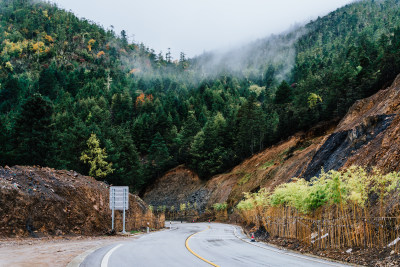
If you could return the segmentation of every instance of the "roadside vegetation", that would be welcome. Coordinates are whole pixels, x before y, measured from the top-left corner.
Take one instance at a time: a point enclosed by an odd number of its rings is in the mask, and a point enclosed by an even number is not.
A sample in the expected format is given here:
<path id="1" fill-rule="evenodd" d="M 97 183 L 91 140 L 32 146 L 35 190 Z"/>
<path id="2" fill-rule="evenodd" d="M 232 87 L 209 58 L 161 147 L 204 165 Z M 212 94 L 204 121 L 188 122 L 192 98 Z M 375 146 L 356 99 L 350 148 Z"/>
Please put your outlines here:
<path id="1" fill-rule="evenodd" d="M 269 234 L 273 236 L 298 239 L 299 241 L 323 248 L 362 247 L 384 247 L 389 245 L 398 248 L 396 245 L 399 234 L 400 219 L 399 214 L 398 198 L 400 191 L 400 173 L 395 172 L 384 174 L 376 169 L 367 172 L 363 167 L 352 167 L 346 170 L 322 172 L 320 176 L 307 181 L 303 179 L 295 179 L 291 182 L 280 185 L 270 192 L 264 189 L 254 193 L 245 193 L 244 199 L 236 207 L 246 223 L 260 227 L 264 227 Z"/>

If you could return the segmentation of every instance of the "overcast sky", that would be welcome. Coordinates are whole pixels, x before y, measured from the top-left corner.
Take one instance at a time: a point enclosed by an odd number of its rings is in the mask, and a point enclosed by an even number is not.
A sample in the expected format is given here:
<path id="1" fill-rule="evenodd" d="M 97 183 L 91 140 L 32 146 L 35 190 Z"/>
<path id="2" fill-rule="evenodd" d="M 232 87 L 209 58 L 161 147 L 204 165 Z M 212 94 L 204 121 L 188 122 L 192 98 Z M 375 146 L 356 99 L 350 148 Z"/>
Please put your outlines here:
<path id="1" fill-rule="evenodd" d="M 72 11 L 79 17 L 84 17 L 97 23 L 108 29 L 113 24 L 116 33 L 120 33 L 122 29 L 126 30 L 129 37 L 136 42 L 141 42 L 158 52 L 163 51 L 164 55 L 169 47 L 175 59 L 181 51 L 191 57 L 201 54 L 202 52 L 234 46 L 268 36 L 273 33 L 277 34 L 286 30 L 297 23 L 303 23 L 324 15 L 354 0 L 219 0 L 73 0 L 51 0 L 63 8 Z"/>

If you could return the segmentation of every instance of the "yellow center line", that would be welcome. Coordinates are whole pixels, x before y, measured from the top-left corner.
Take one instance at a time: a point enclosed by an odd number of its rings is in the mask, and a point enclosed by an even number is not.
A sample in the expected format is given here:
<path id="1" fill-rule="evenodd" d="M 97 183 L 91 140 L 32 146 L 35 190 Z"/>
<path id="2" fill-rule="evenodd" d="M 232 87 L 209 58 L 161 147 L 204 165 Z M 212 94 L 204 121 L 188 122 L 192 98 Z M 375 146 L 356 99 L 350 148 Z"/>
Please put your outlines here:
<path id="1" fill-rule="evenodd" d="M 185 245 L 189 252 L 191 253 L 200 259 L 209 264 L 216 267 L 221 267 L 217 265 L 212 262 L 207 260 L 196 253 L 190 248 L 188 243 L 189 243 L 190 238 L 191 238 L 195 235 L 202 232 L 210 229 L 210 226 L 208 226 L 208 228 L 199 232 L 193 234 L 189 236 L 186 240 Z"/>

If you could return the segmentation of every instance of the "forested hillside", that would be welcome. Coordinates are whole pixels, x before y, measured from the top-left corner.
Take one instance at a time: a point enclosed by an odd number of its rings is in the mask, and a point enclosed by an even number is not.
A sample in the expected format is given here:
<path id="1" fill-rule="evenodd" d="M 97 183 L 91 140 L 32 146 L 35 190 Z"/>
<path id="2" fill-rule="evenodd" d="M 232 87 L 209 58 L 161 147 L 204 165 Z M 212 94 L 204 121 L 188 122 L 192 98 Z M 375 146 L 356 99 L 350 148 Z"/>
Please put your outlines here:
<path id="1" fill-rule="evenodd" d="M 104 148 L 107 155 L 104 159 L 112 164 L 106 177 L 103 172 L 94 173 L 95 177 L 116 184 L 128 184 L 135 190 L 152 181 L 167 170 L 180 164 L 185 164 L 194 170 L 203 178 L 228 170 L 244 159 L 299 130 L 306 129 L 319 122 L 343 116 L 354 101 L 372 94 L 390 83 L 400 71 L 400 4 L 397 0 L 379 1 L 360 1 L 337 10 L 289 33 L 259 41 L 248 48 L 249 52 L 241 56 L 235 64 L 243 64 L 238 70 L 212 68 L 214 76 L 207 73 L 205 58 L 187 59 L 183 53 L 178 60 L 171 59 L 171 54 L 156 53 L 142 44 L 130 43 L 124 31 L 118 34 L 49 4 L 24 0 L 4 0 L 0 5 L 0 165 L 39 165 L 62 169 L 72 169 L 85 174 L 91 173 L 90 166 L 82 160 L 82 153 L 88 150 L 88 139 L 95 134 L 91 141 L 92 147 Z"/>

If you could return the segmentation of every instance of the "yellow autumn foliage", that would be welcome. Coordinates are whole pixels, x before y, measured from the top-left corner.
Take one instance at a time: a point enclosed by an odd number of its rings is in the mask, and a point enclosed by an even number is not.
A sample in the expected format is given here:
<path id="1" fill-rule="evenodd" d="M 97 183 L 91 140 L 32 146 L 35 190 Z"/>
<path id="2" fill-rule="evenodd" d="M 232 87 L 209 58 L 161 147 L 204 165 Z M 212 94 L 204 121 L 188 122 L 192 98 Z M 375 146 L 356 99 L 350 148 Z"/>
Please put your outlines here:
<path id="1" fill-rule="evenodd" d="M 2 56 L 8 55 L 13 56 L 20 57 L 23 52 L 23 51 L 27 49 L 28 45 L 28 41 L 27 40 L 16 42 L 18 43 L 10 42 L 8 39 L 3 42 L 4 46 L 4 47 L 1 53 Z"/>
<path id="2" fill-rule="evenodd" d="M 53 43 L 54 42 L 54 38 L 53 40 L 52 36 L 46 34 L 44 37 L 48 42 Z"/>
<path id="3" fill-rule="evenodd" d="M 89 51 L 93 50 L 92 49 L 92 47 L 96 42 L 96 40 L 92 39 L 91 38 L 88 42 L 88 46 L 87 46 Z"/>
<path id="4" fill-rule="evenodd" d="M 8 69 L 12 72 L 14 70 L 12 65 L 11 62 L 6 62 L 5 67 Z"/>
<path id="5" fill-rule="evenodd" d="M 39 42 L 33 43 L 32 44 L 32 51 L 34 51 L 36 53 L 43 53 L 46 49 L 46 47 L 44 43 L 40 41 Z"/>
<path id="6" fill-rule="evenodd" d="M 104 55 L 105 55 L 105 52 L 104 51 L 100 51 L 97 55 L 97 58 L 99 58 Z"/>

